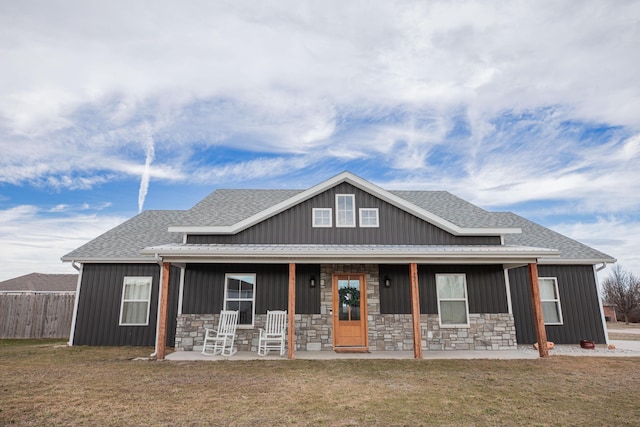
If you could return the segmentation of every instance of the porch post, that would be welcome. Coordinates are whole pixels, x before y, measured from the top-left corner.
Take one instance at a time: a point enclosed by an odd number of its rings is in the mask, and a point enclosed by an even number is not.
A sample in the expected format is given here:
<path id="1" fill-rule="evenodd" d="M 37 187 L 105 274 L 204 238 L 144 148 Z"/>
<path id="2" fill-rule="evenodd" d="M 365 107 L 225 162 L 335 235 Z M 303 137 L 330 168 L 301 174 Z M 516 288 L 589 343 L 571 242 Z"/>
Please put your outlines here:
<path id="1" fill-rule="evenodd" d="M 293 263 L 289 263 L 289 281 L 288 304 L 288 359 L 294 359 L 295 357 L 295 295 L 296 273 L 296 265 Z"/>
<path id="2" fill-rule="evenodd" d="M 418 280 L 417 263 L 410 263 L 410 283 L 411 305 L 413 329 L 413 336 L 414 358 L 419 359 L 423 358 L 422 349 L 420 315 L 420 308 L 419 297 Z"/>
<path id="3" fill-rule="evenodd" d="M 538 347 L 540 357 L 547 357 L 549 356 L 546 333 L 542 308 L 539 285 L 537 263 L 530 263 L 528 266 L 533 310 Z"/>
<path id="4" fill-rule="evenodd" d="M 159 360 L 164 360 L 166 353 L 167 327 L 168 319 L 169 288 L 170 268 L 170 263 L 164 262 L 162 264 L 162 273 L 161 275 L 162 279 L 160 297 L 160 304 L 158 320 L 158 324 L 156 359 Z"/>

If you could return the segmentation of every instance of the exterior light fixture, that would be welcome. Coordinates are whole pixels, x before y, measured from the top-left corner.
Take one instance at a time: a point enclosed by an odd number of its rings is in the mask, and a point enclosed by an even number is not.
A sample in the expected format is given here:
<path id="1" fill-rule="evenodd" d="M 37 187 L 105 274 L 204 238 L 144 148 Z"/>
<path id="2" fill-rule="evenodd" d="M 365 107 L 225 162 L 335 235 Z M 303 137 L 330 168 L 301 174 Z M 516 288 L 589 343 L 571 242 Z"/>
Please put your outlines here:
<path id="1" fill-rule="evenodd" d="M 310 286 L 311 288 L 315 288 L 316 284 L 315 276 L 311 276 L 310 281 Z"/>
<path id="2" fill-rule="evenodd" d="M 388 288 L 391 286 L 391 281 L 389 277 L 387 276 L 385 276 L 384 281 L 384 286 Z"/>

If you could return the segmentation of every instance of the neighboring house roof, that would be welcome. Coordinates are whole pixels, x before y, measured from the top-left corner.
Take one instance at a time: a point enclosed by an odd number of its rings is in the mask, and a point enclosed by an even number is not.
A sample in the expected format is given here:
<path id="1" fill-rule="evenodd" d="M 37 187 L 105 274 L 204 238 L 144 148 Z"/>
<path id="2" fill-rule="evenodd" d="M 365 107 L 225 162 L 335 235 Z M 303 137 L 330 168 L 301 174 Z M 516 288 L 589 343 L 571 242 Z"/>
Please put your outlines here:
<path id="1" fill-rule="evenodd" d="M 169 225 L 178 221 L 185 211 L 168 211 L 152 210 L 145 211 L 94 239 L 86 244 L 62 257 L 62 261 L 80 261 L 85 262 L 93 260 L 98 261 L 107 260 L 125 262 L 147 262 L 150 257 L 139 254 L 143 248 L 156 245 L 182 242 L 182 234 L 168 232 Z"/>
<path id="2" fill-rule="evenodd" d="M 0 282 L 0 292 L 22 292 L 26 291 L 35 292 L 75 292 L 77 286 L 78 274 L 52 274 L 32 273 L 26 275 Z"/>
<path id="3" fill-rule="evenodd" d="M 616 261 L 612 257 L 512 213 L 486 211 L 445 191 L 386 191 L 350 173 L 343 173 L 308 190 L 216 190 L 188 211 L 145 211 L 61 258 L 65 261 L 95 262 L 148 262 L 156 249 L 160 250 L 191 255 L 220 253 L 220 248 L 213 245 L 183 245 L 183 232 L 206 232 L 228 234 L 244 229 L 322 192 L 341 182 L 348 182 L 433 224 L 453 233 L 476 235 L 503 235 L 505 246 L 522 247 L 511 254 L 532 254 L 543 262 L 591 264 Z M 302 252 L 314 245 L 287 246 L 286 250 L 277 245 L 225 245 L 226 250 L 238 254 L 247 253 L 266 254 L 265 250 L 289 252 L 294 249 Z M 358 246 L 361 253 L 387 256 L 401 249 L 390 246 L 380 247 L 374 249 Z M 323 253 L 339 254 L 343 246 L 317 246 L 313 249 Z M 467 253 L 476 250 L 450 247 L 441 247 L 440 251 Z M 494 246 L 494 256 L 500 255 Z M 425 250 L 432 251 L 425 246 L 420 246 Z"/>

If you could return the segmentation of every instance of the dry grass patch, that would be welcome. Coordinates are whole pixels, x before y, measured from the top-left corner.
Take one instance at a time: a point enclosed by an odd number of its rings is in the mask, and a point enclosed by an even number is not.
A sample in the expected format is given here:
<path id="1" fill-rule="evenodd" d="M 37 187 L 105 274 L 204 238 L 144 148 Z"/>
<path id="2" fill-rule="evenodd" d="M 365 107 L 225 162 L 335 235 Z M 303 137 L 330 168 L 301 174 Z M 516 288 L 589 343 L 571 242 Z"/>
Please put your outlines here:
<path id="1" fill-rule="evenodd" d="M 353 425 L 514 425 L 636 425 L 640 415 L 640 358 L 551 357 L 545 360 L 429 360 L 246 361 L 196 362 L 152 362 L 131 360 L 150 354 L 150 348 L 55 347 L 60 343 L 0 341 L 0 425 Z"/>

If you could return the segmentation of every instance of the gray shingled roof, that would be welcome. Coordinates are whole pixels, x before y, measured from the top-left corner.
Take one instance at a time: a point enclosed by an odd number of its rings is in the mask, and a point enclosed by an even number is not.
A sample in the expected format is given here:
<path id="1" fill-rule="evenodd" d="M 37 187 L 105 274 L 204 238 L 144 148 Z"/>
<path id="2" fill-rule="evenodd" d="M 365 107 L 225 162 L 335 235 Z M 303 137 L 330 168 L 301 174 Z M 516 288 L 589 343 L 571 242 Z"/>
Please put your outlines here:
<path id="1" fill-rule="evenodd" d="M 95 259 L 107 260 L 144 259 L 140 252 L 145 247 L 166 245 L 182 243 L 182 233 L 168 233 L 168 226 L 230 226 L 265 210 L 302 192 L 304 190 L 216 190 L 188 211 L 146 211 L 109 231 L 63 257 L 64 261 Z M 499 213 L 489 212 L 476 206 L 445 191 L 392 191 L 390 193 L 463 228 L 522 228 L 522 234 L 505 234 L 505 244 L 531 247 L 557 249 L 561 251 L 560 259 L 570 260 L 613 260 L 612 257 L 512 213 Z"/>
<path id="2" fill-rule="evenodd" d="M 78 274 L 54 274 L 32 273 L 26 275 L 0 282 L 0 292 L 13 291 L 58 292 L 75 292 L 77 286 Z"/>
<path id="3" fill-rule="evenodd" d="M 588 246 L 554 231 L 526 219 L 520 216 L 510 212 L 499 212 L 494 214 L 506 222 L 507 226 L 522 228 L 522 234 L 510 234 L 504 236 L 504 242 L 508 245 L 516 245 L 546 247 L 560 250 L 560 259 L 585 260 L 609 260 L 613 261 L 613 257 L 596 250 Z"/>
<path id="4" fill-rule="evenodd" d="M 179 221 L 180 217 L 185 214 L 185 211 L 166 211 L 152 210 L 145 211 L 94 239 L 86 244 L 62 257 L 62 261 L 71 261 L 81 259 L 142 259 L 140 252 L 145 247 L 171 243 L 182 243 L 182 233 L 171 233 L 167 231 L 169 226 Z"/>
<path id="5" fill-rule="evenodd" d="M 304 190 L 257 190 L 235 189 L 221 189 L 213 192 L 187 212 L 177 223 L 171 225 L 208 226 L 229 226 L 237 223 L 294 196 Z"/>
<path id="6" fill-rule="evenodd" d="M 446 191 L 391 191 L 389 192 L 419 207 L 463 228 L 498 228 L 507 227 L 503 218 L 497 216 Z"/>

